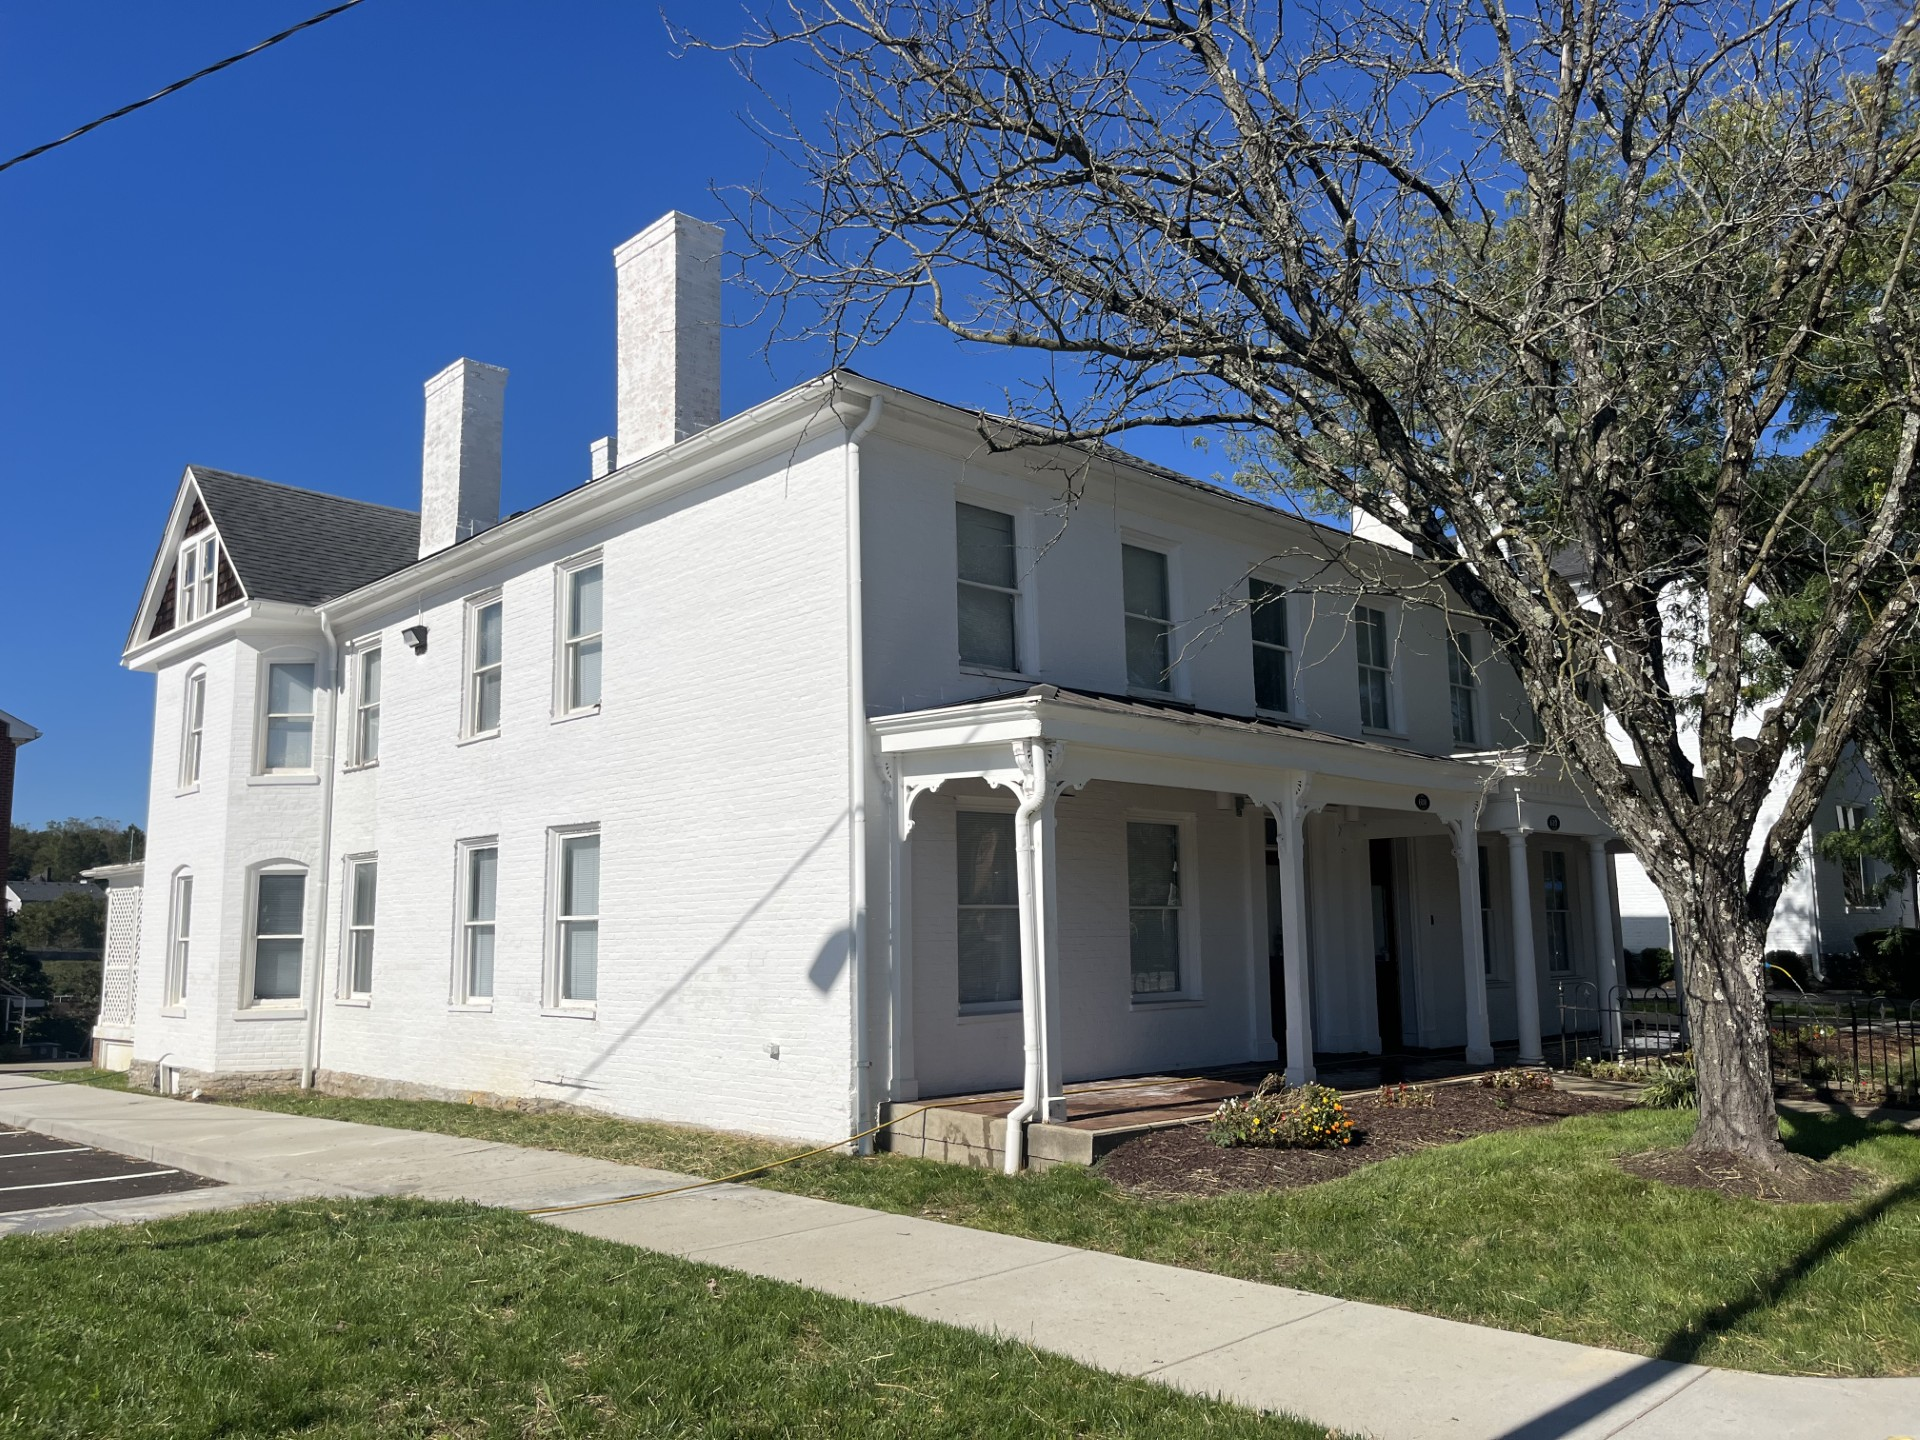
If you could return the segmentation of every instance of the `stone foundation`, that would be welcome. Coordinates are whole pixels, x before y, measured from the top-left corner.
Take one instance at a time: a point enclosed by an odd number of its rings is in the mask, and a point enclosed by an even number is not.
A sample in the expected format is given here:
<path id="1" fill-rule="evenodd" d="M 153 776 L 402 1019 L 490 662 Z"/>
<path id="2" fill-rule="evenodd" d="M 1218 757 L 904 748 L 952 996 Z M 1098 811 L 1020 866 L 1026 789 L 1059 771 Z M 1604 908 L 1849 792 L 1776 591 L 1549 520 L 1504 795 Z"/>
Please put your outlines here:
<path id="1" fill-rule="evenodd" d="M 197 1093 L 214 1098 L 238 1097 L 275 1091 L 297 1086 L 300 1078 L 297 1070 L 209 1073 L 182 1067 L 168 1067 L 174 1080 L 174 1092 L 184 1097 Z M 153 1061 L 132 1060 L 128 1067 L 128 1089 L 159 1092 L 160 1087 L 159 1065 Z"/>
<path id="2" fill-rule="evenodd" d="M 569 1102 L 535 1097 L 514 1096 L 479 1090 L 469 1090 L 320 1069 L 315 1076 L 315 1088 L 325 1094 L 354 1098 L 439 1101 L 526 1113 L 574 1113 L 604 1115 L 612 1113 Z"/>

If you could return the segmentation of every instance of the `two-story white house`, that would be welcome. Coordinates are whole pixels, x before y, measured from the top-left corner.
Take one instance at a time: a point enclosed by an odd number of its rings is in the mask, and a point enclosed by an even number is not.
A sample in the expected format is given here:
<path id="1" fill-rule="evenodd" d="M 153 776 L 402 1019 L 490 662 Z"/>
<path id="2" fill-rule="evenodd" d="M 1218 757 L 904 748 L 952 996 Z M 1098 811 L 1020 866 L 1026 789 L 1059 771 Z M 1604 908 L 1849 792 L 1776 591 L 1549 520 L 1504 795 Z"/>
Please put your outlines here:
<path id="1" fill-rule="evenodd" d="M 593 447 L 592 478 L 528 512 L 498 516 L 505 371 L 463 359 L 429 382 L 418 515 L 191 466 L 181 480 L 124 657 L 157 679 L 151 796 L 130 1051 L 136 1079 L 170 1089 L 303 1081 L 366 1093 L 506 1096 L 579 1103 L 630 1115 L 829 1140 L 868 1126 L 882 1103 L 1003 1087 L 1022 1093 L 1021 1118 L 1059 1115 L 1063 1085 L 1082 1080 L 1270 1060 L 1299 1081 L 1329 1056 L 1433 1049 L 1488 1064 L 1500 1042 L 1535 1060 L 1569 987 L 1592 999 L 1616 983 L 1611 833 L 1574 783 L 1526 747 L 1527 709 L 1512 675 L 1415 558 L 1107 450 L 990 447 L 976 415 L 843 370 L 723 418 L 719 396 L 721 232 L 674 213 L 618 249 L 618 431 Z"/>

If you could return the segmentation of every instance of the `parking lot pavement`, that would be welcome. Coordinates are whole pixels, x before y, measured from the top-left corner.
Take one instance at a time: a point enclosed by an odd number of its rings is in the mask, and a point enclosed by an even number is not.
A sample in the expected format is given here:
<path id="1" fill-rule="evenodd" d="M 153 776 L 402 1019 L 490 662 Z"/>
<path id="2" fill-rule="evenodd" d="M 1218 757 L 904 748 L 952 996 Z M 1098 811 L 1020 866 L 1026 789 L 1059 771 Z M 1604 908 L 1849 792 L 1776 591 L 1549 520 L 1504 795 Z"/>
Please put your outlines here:
<path id="1" fill-rule="evenodd" d="M 179 1170 L 63 1141 L 36 1132 L 0 1127 L 0 1213 L 149 1196 L 217 1186 L 220 1182 Z"/>

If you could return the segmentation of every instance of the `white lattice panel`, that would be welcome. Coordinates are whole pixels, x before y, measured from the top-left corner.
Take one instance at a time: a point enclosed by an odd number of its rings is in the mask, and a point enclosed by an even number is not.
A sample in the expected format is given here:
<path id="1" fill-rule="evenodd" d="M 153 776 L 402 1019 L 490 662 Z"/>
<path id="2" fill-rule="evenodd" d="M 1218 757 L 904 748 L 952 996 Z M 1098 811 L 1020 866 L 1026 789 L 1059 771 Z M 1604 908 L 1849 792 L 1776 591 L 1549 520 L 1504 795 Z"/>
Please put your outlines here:
<path id="1" fill-rule="evenodd" d="M 139 886 L 111 889 L 108 898 L 100 1023 L 106 1025 L 127 1025 L 132 1023 L 135 1001 L 134 990 L 139 947 L 142 890 Z"/>

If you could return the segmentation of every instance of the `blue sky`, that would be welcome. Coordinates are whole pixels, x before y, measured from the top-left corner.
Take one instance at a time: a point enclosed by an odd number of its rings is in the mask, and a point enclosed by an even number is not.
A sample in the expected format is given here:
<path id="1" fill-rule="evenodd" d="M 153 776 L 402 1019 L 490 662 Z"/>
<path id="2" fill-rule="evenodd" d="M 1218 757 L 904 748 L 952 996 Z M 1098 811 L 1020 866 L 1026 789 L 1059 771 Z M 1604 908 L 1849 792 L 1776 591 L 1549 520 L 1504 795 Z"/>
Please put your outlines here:
<path id="1" fill-rule="evenodd" d="M 368 0 L 356 9 L 0 178 L 0 706 L 45 732 L 20 754 L 14 813 L 23 824 L 76 814 L 144 822 L 153 681 L 118 667 L 119 653 L 182 467 L 199 463 L 410 508 L 417 504 L 422 381 L 462 354 L 510 368 L 503 509 L 523 508 L 585 479 L 589 441 L 613 429 L 613 246 L 671 207 L 723 220 L 713 186 L 753 182 L 768 171 L 764 147 L 742 119 L 755 100 L 717 56 L 676 54 L 652 0 Z M 324 9 L 322 0 L 184 0 L 172 4 L 67 0 L 0 8 L 0 150 L 14 155 Z M 1006 362 L 964 350 L 922 324 L 858 363 L 872 374 L 958 402 L 994 405 Z M 823 369 L 822 353 L 779 343 L 737 296 L 726 341 L 724 405 L 739 409 Z M 677 0 L 667 12 L 721 36 L 743 23 L 744 11 Z M 1136 447 L 1187 468 L 1212 468 L 1173 438 Z"/>

